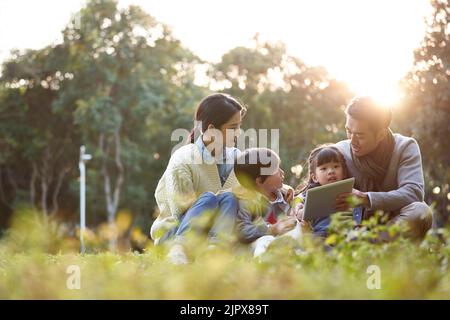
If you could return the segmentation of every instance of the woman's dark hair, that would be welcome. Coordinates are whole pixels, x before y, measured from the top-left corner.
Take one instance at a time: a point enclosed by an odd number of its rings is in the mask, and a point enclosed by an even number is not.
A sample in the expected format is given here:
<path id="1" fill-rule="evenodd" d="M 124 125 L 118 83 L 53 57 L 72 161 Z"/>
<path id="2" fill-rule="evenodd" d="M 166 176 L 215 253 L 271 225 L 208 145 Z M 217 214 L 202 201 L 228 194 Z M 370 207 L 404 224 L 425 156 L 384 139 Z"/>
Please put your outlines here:
<path id="1" fill-rule="evenodd" d="M 330 162 L 335 162 L 340 163 L 343 169 L 343 179 L 349 178 L 349 173 L 344 156 L 342 154 L 333 144 L 322 144 L 313 149 L 310 154 L 307 161 L 308 173 L 303 182 L 299 185 L 298 189 L 301 189 L 295 193 L 299 194 L 304 192 L 315 185 L 315 183 L 312 178 L 312 173 L 314 173 L 317 167 Z"/>
<path id="2" fill-rule="evenodd" d="M 273 150 L 266 148 L 251 148 L 244 151 L 236 160 L 234 167 L 234 172 L 239 183 L 245 188 L 253 190 L 256 188 L 256 179 L 261 177 L 261 182 L 264 182 L 272 174 L 263 174 L 262 168 L 270 168 L 274 165 L 279 165 L 280 159 L 278 155 Z"/>
<path id="3" fill-rule="evenodd" d="M 239 103 L 236 99 L 227 94 L 219 93 L 215 93 L 204 98 L 200 103 L 196 111 L 194 120 L 201 123 L 201 132 L 205 132 L 211 123 L 215 128 L 220 129 L 228 121 L 229 121 L 236 112 L 241 112 L 243 117 L 247 109 Z M 199 133 L 199 128 L 194 126 L 190 134 L 189 138 L 190 144 L 195 142 L 196 133 Z"/>

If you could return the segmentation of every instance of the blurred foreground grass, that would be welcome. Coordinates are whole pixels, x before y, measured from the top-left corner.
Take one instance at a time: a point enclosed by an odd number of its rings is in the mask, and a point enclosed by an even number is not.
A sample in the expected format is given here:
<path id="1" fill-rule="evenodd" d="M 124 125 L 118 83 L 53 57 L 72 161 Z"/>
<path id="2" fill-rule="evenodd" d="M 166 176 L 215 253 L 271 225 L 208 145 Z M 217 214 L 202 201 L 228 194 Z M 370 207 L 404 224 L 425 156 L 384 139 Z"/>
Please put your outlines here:
<path id="1" fill-rule="evenodd" d="M 383 230 L 373 227 L 374 221 L 368 222 L 368 230 L 355 231 L 344 223 L 334 225 L 335 232 L 326 241 L 334 248 L 329 250 L 309 239 L 304 240 L 302 253 L 296 255 L 288 243 L 276 245 L 258 262 L 245 251 L 233 252 L 222 250 L 207 251 L 197 246 L 195 262 L 185 266 L 172 266 L 165 261 L 165 249 L 148 243 L 143 253 L 132 252 L 110 253 L 105 250 L 84 255 L 77 254 L 78 244 L 76 237 L 70 238 L 55 224 L 38 221 L 35 213 L 26 212 L 18 215 L 11 228 L 0 241 L 0 299 L 340 299 L 450 299 L 450 276 L 448 263 L 450 256 L 450 232 L 444 228 L 431 233 L 420 243 L 413 243 L 400 237 L 392 243 L 372 243 L 376 233 Z M 381 289 L 368 289 L 367 282 L 371 275 L 366 271 L 371 264 L 380 267 Z M 74 265 L 80 268 L 80 289 L 68 289 L 67 282 L 71 275 L 70 268 Z M 397 230 L 387 230 L 393 234 Z"/>

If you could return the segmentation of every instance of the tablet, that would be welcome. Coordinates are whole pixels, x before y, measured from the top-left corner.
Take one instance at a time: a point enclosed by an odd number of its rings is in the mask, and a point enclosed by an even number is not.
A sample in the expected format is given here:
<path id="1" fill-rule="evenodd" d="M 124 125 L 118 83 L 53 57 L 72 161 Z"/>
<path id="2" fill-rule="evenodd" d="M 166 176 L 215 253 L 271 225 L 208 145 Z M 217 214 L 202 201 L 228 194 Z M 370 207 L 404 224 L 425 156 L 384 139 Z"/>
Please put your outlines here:
<path id="1" fill-rule="evenodd" d="M 306 196 L 304 211 L 304 219 L 310 221 L 315 220 L 319 218 L 326 217 L 336 212 L 334 208 L 336 199 L 339 194 L 352 192 L 353 187 L 355 178 L 350 178 L 343 180 L 339 181 L 322 186 L 319 186 L 308 190 Z"/>

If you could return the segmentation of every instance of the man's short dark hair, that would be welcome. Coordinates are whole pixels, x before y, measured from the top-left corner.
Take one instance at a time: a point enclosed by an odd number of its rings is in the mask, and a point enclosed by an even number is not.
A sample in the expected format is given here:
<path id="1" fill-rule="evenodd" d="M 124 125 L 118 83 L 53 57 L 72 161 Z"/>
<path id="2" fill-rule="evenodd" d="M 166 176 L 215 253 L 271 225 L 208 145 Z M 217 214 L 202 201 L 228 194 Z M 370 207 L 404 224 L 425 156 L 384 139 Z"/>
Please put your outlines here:
<path id="1" fill-rule="evenodd" d="M 244 187 L 248 189 L 256 189 L 256 179 L 260 177 L 263 183 L 269 175 L 275 173 L 268 174 L 264 174 L 263 168 L 269 169 L 274 164 L 278 165 L 280 161 L 279 156 L 272 150 L 265 148 L 251 148 L 246 150 L 236 159 L 236 163 L 234 165 L 234 171 L 237 178 L 240 184 Z"/>
<path id="2" fill-rule="evenodd" d="M 368 122 L 371 127 L 377 131 L 381 129 L 388 128 L 391 122 L 392 117 L 392 113 L 390 108 L 383 107 L 372 98 L 370 97 L 355 97 L 347 106 L 345 110 L 346 115 L 351 117 L 357 120 L 363 120 Z"/>

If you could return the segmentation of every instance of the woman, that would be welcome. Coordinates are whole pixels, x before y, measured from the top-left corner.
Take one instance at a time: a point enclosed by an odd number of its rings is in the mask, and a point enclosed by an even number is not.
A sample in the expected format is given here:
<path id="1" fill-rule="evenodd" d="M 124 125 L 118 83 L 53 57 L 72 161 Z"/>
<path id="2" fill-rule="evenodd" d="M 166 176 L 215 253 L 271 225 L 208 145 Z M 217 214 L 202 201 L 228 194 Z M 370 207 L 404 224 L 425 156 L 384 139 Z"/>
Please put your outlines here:
<path id="1" fill-rule="evenodd" d="M 236 138 L 239 133 L 242 118 L 246 110 L 237 100 L 227 94 L 213 94 L 201 100 L 195 115 L 195 125 L 190 136 L 190 143 L 180 148 L 173 153 L 166 169 L 156 188 L 155 197 L 160 211 L 159 215 L 151 227 L 151 236 L 157 245 L 169 239 L 176 240 L 169 253 L 169 259 L 176 263 L 187 263 L 187 258 L 182 247 L 183 237 L 192 227 L 196 219 L 209 214 L 212 220 L 212 227 L 207 231 L 210 242 L 214 243 L 223 235 L 232 235 L 237 209 L 237 201 L 231 192 L 226 192 L 238 183 L 233 171 L 233 164 L 239 152 L 234 146 Z"/>

